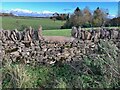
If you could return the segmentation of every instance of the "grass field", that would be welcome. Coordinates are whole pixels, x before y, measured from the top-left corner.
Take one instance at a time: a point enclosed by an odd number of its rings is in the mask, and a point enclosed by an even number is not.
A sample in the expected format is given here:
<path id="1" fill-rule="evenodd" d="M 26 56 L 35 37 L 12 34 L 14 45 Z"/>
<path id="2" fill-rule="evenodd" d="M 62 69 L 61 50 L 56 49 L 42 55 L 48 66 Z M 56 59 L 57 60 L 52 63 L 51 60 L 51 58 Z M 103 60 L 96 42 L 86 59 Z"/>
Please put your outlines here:
<path id="1" fill-rule="evenodd" d="M 11 30 L 17 28 L 18 29 L 23 28 L 20 26 L 31 26 L 36 29 L 37 29 L 39 25 L 42 25 L 43 29 L 44 30 L 59 29 L 60 29 L 60 27 L 66 22 L 64 21 L 60 21 L 56 20 L 55 22 L 52 20 L 48 18 L 35 18 L 21 17 L 2 17 L 2 25 L 3 29 L 10 29 Z"/>
<path id="2" fill-rule="evenodd" d="M 43 30 L 43 35 L 46 36 L 70 36 L 72 34 L 70 32 L 72 31 L 69 29 L 58 29 L 56 30 Z"/>
<path id="3" fill-rule="evenodd" d="M 39 25 L 42 25 L 43 29 L 43 35 L 48 36 L 70 36 L 70 29 L 60 29 L 60 27 L 66 22 L 64 21 L 58 21 L 58 20 L 54 22 L 53 20 L 46 18 L 35 18 L 21 17 L 2 17 L 2 25 L 3 29 L 12 30 L 16 28 L 18 29 L 23 28 L 20 26 L 24 25 L 22 26 L 31 26 L 37 30 Z"/>

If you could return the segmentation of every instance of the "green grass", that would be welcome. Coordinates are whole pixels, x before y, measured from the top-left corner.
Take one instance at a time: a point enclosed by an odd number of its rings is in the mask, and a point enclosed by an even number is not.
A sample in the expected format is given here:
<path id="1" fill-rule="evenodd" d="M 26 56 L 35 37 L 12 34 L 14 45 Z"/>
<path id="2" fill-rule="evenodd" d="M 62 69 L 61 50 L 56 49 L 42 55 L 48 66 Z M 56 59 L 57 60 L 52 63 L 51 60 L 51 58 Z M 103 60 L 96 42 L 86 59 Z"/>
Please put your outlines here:
<path id="1" fill-rule="evenodd" d="M 46 30 L 51 29 L 49 30 L 54 29 L 60 29 L 60 28 L 65 22 L 66 21 L 62 21 L 56 20 L 55 22 L 52 20 L 48 18 L 35 18 L 21 17 L 2 17 L 2 25 L 3 29 L 10 29 L 11 30 L 17 28 L 17 29 L 21 28 L 22 24 L 24 26 L 31 26 L 35 29 L 38 29 L 38 26 L 41 25 L 42 25 L 43 29 Z"/>
<path id="2" fill-rule="evenodd" d="M 18 29 L 21 28 L 22 24 L 24 26 L 31 26 L 37 30 L 39 25 L 42 25 L 43 29 L 43 35 L 48 36 L 70 36 L 70 29 L 60 29 L 60 27 L 66 22 L 64 21 L 58 21 L 58 20 L 54 22 L 53 20 L 46 18 L 35 18 L 21 17 L 2 17 L 2 25 L 3 29 L 8 29 L 12 30 L 16 28 Z M 15 22 L 18 21 L 18 23 Z"/>
<path id="3" fill-rule="evenodd" d="M 46 36 L 68 36 L 68 37 L 72 35 L 70 34 L 71 30 L 69 29 L 58 29 L 56 30 L 43 30 L 43 35 Z"/>

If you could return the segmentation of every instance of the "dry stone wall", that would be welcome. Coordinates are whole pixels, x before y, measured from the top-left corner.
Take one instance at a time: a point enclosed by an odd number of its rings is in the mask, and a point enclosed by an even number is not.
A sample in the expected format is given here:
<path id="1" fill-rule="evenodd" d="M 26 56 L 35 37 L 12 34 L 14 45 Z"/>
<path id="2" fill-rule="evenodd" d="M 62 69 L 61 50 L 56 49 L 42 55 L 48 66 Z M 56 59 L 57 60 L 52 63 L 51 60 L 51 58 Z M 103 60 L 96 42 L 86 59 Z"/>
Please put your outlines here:
<path id="1" fill-rule="evenodd" d="M 1 30 L 0 33 L 0 40 L 1 48 L 0 52 L 1 52 L 0 56 L 2 59 L 0 60 L 9 60 L 15 63 L 18 62 L 28 64 L 34 64 L 32 65 L 41 64 L 51 64 L 69 62 L 74 61 L 78 61 L 82 60 L 84 55 L 96 55 L 99 51 L 98 43 L 101 38 L 100 38 L 95 41 L 85 38 L 84 40 L 80 38 L 75 37 L 75 38 L 70 37 L 69 40 L 64 37 L 63 41 L 64 42 L 55 41 L 53 40 L 49 41 L 50 36 L 47 41 L 45 36 L 42 36 L 42 28 L 41 25 L 38 31 L 33 30 L 31 27 L 22 32 L 20 32 L 16 30 L 11 31 L 9 30 Z M 115 42 L 117 47 L 120 48 L 119 33 L 120 32 L 116 30 L 117 36 L 114 38 L 110 38 L 113 39 Z M 90 31 L 85 31 L 85 32 L 84 36 L 88 35 L 87 38 L 89 35 L 90 34 L 85 34 Z M 109 38 L 104 38 L 105 40 L 109 40 Z M 76 37 L 78 35 L 77 33 Z M 64 40 L 66 40 L 68 41 L 64 41 Z M 114 35 L 116 35 L 115 33 Z M 54 39 L 53 37 L 52 39 Z M 92 36 L 91 37 L 92 39 Z"/>
<path id="2" fill-rule="evenodd" d="M 72 27 L 71 34 L 73 37 L 81 40 L 90 40 L 94 42 L 100 41 L 98 40 L 101 39 L 107 39 L 111 40 L 109 39 L 115 40 L 119 40 L 120 38 L 120 30 L 118 29 L 112 29 L 104 28 L 92 29 L 94 28 L 87 30 L 83 29 L 85 28 L 78 27 L 80 28 Z"/>

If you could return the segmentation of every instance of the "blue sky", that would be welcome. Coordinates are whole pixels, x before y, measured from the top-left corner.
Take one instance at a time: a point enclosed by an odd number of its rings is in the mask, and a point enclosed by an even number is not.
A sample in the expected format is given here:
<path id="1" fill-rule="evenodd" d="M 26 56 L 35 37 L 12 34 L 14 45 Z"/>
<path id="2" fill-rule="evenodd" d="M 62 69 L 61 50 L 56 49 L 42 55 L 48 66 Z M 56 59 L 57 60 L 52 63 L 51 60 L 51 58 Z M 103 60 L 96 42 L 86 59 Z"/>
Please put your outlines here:
<path id="1" fill-rule="evenodd" d="M 69 10 L 65 12 L 73 12 L 77 6 L 78 7 L 81 9 L 85 8 L 87 5 L 91 10 L 95 10 L 98 6 L 99 7 L 103 9 L 108 9 L 111 16 L 112 15 L 117 15 L 118 13 L 118 2 L 2 2 L 2 9 L 4 10 L 19 9 L 28 10 L 37 12 L 46 11 L 57 12 L 62 13 L 66 11 L 63 9 L 69 9 Z"/>
<path id="2" fill-rule="evenodd" d="M 0 0 L 3 2 L 118 2 L 120 0 Z"/>

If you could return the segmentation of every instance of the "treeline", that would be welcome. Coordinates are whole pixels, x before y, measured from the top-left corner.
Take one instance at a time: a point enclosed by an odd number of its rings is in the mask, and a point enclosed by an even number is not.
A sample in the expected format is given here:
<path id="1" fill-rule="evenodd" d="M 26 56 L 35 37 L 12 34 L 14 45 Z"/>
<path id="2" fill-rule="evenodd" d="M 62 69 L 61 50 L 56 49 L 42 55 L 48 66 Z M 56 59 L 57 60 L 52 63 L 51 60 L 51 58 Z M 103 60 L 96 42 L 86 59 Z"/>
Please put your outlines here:
<path id="1" fill-rule="evenodd" d="M 120 26 L 120 17 L 115 17 L 117 18 L 114 18 L 110 20 L 106 23 L 106 26 Z"/>
<path id="2" fill-rule="evenodd" d="M 49 18 L 52 19 L 55 21 L 56 20 L 67 20 L 69 18 L 69 14 L 61 13 L 63 14 L 55 13 Z"/>
<path id="3" fill-rule="evenodd" d="M 11 13 L 0 13 L 0 16 L 15 16 Z"/>
<path id="4" fill-rule="evenodd" d="M 108 10 L 104 10 L 99 8 L 98 6 L 96 9 L 96 11 L 95 9 L 92 13 L 88 7 L 87 7 L 82 10 L 78 7 L 74 10 L 74 12 L 71 16 L 70 14 L 70 18 L 68 18 L 66 22 L 61 28 L 71 28 L 73 26 L 79 27 L 77 26 L 86 27 L 93 27 L 108 26 L 117 26 L 120 22 L 120 18 L 116 18 L 112 19 L 108 18 L 109 13 Z"/>

